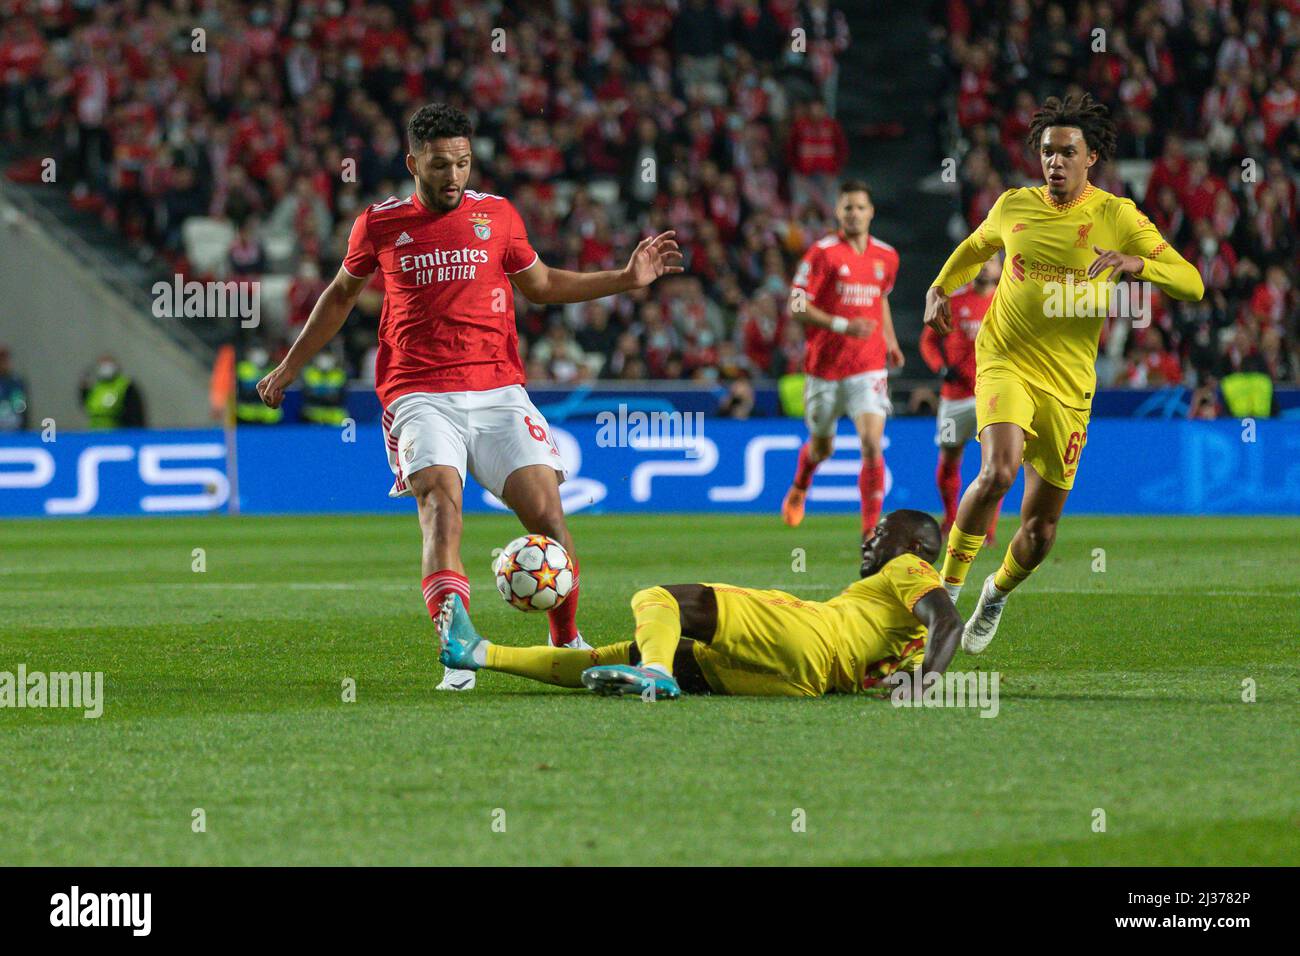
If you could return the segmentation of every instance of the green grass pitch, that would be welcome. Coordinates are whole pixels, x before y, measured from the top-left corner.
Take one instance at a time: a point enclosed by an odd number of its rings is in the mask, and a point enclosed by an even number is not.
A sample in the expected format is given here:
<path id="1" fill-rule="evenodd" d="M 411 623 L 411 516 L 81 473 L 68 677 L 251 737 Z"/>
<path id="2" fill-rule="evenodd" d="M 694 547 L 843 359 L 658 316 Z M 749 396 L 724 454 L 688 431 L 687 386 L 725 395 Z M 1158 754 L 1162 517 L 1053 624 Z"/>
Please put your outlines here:
<path id="1" fill-rule="evenodd" d="M 98 721 L 68 710 L 0 709 L 0 864 L 908 864 L 1293 864 L 1300 862 L 1300 599 L 1295 564 L 1300 519 L 1065 518 L 1052 557 L 1011 600 L 997 640 L 981 658 L 957 657 L 953 667 L 1001 672 L 1000 714 L 990 720 L 969 709 L 904 710 L 859 695 L 803 701 L 693 697 L 675 703 L 603 699 L 485 672 L 473 694 L 435 693 L 441 671 L 418 585 L 418 529 L 413 516 L 0 522 L 0 671 L 104 671 L 106 708 Z M 580 626 L 594 644 L 628 637 L 630 593 L 647 584 L 718 579 L 826 598 L 856 577 L 855 517 L 814 515 L 797 531 L 772 516 L 578 516 L 571 522 L 584 564 Z M 464 549 L 477 625 L 491 639 L 534 644 L 545 634 L 545 616 L 520 614 L 497 598 L 488 573 L 492 550 L 518 533 L 513 518 L 468 516 Z M 977 586 L 1001 555 L 983 552 L 970 577 Z M 343 702 L 344 679 L 356 680 L 356 702 Z M 794 548 L 805 549 L 806 571 L 792 570 Z M 193 832 L 195 809 L 202 808 L 207 832 Z M 959 607 L 968 614 L 976 593 L 970 586 Z M 1242 701 L 1248 679 L 1258 699 Z"/>

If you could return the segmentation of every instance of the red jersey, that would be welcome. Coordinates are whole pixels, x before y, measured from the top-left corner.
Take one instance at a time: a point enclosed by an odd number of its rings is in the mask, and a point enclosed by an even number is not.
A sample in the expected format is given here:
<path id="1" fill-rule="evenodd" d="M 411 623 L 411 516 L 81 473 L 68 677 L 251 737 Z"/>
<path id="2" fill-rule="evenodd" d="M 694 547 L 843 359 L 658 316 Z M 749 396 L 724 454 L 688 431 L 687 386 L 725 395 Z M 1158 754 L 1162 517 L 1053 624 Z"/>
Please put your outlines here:
<path id="1" fill-rule="evenodd" d="M 936 373 L 945 366 L 958 372 L 961 380 L 942 383 L 941 397 L 950 401 L 973 397 L 976 374 L 975 341 L 985 315 L 992 301 L 994 293 L 980 294 L 971 287 L 966 291 L 952 297 L 950 303 L 953 330 L 944 337 L 929 325 L 924 327 L 920 343 L 920 351 L 927 365 Z"/>
<path id="2" fill-rule="evenodd" d="M 883 303 L 894 286 L 900 257 L 893 247 L 870 236 L 865 250 L 859 255 L 841 233 L 825 237 L 812 245 L 799 264 L 792 286 L 806 290 L 810 304 L 834 316 L 864 319 L 876 323 L 871 335 L 865 338 L 855 338 L 812 324 L 805 326 L 806 340 L 805 373 L 824 379 L 839 379 L 885 367 L 886 349 L 883 333 Z"/>
<path id="3" fill-rule="evenodd" d="M 378 269 L 383 273 L 385 296 L 381 315 L 375 377 L 378 396 L 385 407 L 401 395 L 413 392 L 482 391 L 526 382 L 518 348 L 512 285 L 507 277 L 528 268 L 539 258 L 530 244 L 522 220 L 512 204 L 501 196 L 465 190 L 459 207 L 443 214 L 426 209 L 414 194 L 404 199 L 391 198 L 366 209 L 354 223 L 343 268 L 358 279 Z"/>

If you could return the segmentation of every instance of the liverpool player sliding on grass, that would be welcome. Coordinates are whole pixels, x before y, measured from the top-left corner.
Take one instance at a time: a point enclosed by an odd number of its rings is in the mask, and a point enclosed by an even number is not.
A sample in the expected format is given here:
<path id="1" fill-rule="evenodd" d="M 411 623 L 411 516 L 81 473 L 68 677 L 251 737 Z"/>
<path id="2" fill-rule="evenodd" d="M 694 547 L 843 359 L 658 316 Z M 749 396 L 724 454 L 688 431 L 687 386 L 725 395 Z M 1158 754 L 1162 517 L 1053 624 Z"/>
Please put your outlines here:
<path id="1" fill-rule="evenodd" d="M 800 449 L 795 477 L 781 507 L 784 523 L 796 527 L 803 521 L 805 502 L 815 469 L 832 454 L 837 420 L 846 413 L 854 423 L 861 445 L 862 464 L 859 479 L 863 538 L 869 536 L 879 517 L 884 493 L 885 472 L 882 448 L 885 420 L 891 409 L 886 364 L 901 366 L 904 360 L 894 332 L 888 297 L 898 272 L 899 256 L 893 247 L 868 234 L 874 211 L 867 184 L 851 180 L 842 185 L 835 211 L 841 230 L 816 242 L 803 257 L 792 283 L 790 307 L 792 317 L 806 326 L 805 420 L 811 437 Z"/>
<path id="2" fill-rule="evenodd" d="M 961 488 L 960 470 L 965 447 L 976 435 L 976 416 L 974 392 L 976 374 L 975 341 L 1001 273 L 1000 259 L 993 257 L 985 263 L 969 289 L 953 297 L 950 306 L 952 329 L 946 336 L 940 335 L 932 325 L 923 327 L 919 350 L 928 367 L 943 378 L 936 424 L 936 444 L 940 447 L 936 479 L 944 509 L 943 535 L 947 535 L 955 521 Z M 994 544 L 1000 500 L 985 537 L 986 547 Z"/>
<path id="3" fill-rule="evenodd" d="M 1039 152 L 1046 186 L 1010 189 L 997 199 L 983 224 L 952 253 L 926 296 L 925 324 L 942 334 L 951 331 L 950 294 L 975 276 L 984 261 L 1004 249 L 1007 261 L 976 343 L 977 376 L 975 389 L 978 435 L 981 442 L 981 471 L 964 495 L 949 535 L 942 576 L 954 603 L 998 505 L 1024 462 L 1026 466 L 1020 528 L 1010 543 L 1000 568 L 985 581 L 974 612 L 965 626 L 961 645 L 969 653 L 980 653 L 994 637 L 1008 594 L 1028 577 L 1048 554 L 1086 442 L 1090 407 L 1095 389 L 1095 364 L 1100 328 L 1109 307 L 1110 282 L 1125 274 L 1150 282 L 1177 300 L 1198 301 L 1205 291 L 1200 274 L 1169 245 L 1134 203 L 1094 187 L 1087 178 L 1090 167 L 1113 156 L 1117 133 L 1105 107 L 1086 95 L 1048 99 L 1032 119 L 1029 142 Z"/>
<path id="4" fill-rule="evenodd" d="M 654 698 L 676 699 L 682 692 L 807 697 L 889 688 L 906 671 L 918 676 L 945 671 L 959 644 L 962 624 L 932 565 L 943 546 L 938 523 L 922 511 L 898 510 L 885 516 L 862 545 L 861 578 L 829 601 L 805 601 L 784 592 L 714 584 L 688 584 L 653 587 L 637 592 L 630 601 L 635 617 L 634 639 L 597 648 L 513 647 L 490 642 L 477 633 L 455 594 L 448 596 L 439 625 L 443 661 L 448 667 L 487 668 L 566 687 L 585 686 L 601 694 L 653 694 Z"/>
<path id="5" fill-rule="evenodd" d="M 381 402 L 389 462 L 396 478 L 390 496 L 415 495 L 423 537 L 422 590 L 430 615 L 435 619 L 444 596 L 455 593 L 469 606 L 469 586 L 460 557 L 462 497 L 466 470 L 515 512 L 525 529 L 558 539 L 574 558 L 574 586 L 565 604 L 549 612 L 552 645 L 585 647 L 576 625 L 578 577 L 576 553 L 563 514 L 558 487 L 566 473 L 546 422 L 522 388 L 525 378 L 519 358 L 512 283 L 533 303 L 558 304 L 586 301 L 649 285 L 661 275 L 683 271 L 672 231 L 639 242 L 624 269 L 581 274 L 547 267 L 530 246 L 520 215 L 504 197 L 465 189 L 471 167 L 471 124 L 462 111 L 432 103 L 415 111 L 408 124 L 407 168 L 416 181 L 413 195 L 373 204 L 355 220 L 343 266 L 315 306 L 307 323 L 282 363 L 257 385 L 264 402 L 275 408 L 295 376 L 338 331 L 375 268 L 383 271 L 385 292 L 376 369 L 376 389 Z M 474 685 L 474 672 L 448 671 L 439 689 L 466 690 Z"/>

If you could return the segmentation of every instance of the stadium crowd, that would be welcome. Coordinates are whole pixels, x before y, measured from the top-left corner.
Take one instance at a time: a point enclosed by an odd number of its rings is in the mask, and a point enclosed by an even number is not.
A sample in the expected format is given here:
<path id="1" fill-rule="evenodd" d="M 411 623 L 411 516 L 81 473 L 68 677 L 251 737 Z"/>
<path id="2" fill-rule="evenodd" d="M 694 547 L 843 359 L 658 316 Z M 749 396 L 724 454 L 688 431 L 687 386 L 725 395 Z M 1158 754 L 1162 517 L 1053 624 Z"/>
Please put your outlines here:
<path id="1" fill-rule="evenodd" d="M 687 256 L 687 275 L 613 301 L 563 308 L 520 307 L 521 344 L 530 379 L 650 378 L 732 380 L 781 374 L 802 362 L 802 335 L 784 309 L 791 266 L 812 239 L 831 227 L 834 183 L 847 158 L 846 137 L 834 114 L 838 56 L 848 47 L 847 21 L 828 0 L 568 0 L 522 8 L 478 0 L 267 0 L 260 2 L 173 0 L 0 0 L 8 8 L 0 38 L 6 134 L 59 133 L 79 201 L 96 207 L 135 244 L 160 249 L 187 278 L 208 278 L 186 258 L 185 222 L 195 216 L 227 223 L 231 239 L 216 273 L 245 278 L 290 271 L 286 323 L 266 345 L 274 358 L 296 332 L 343 256 L 352 220 L 366 204 L 411 189 L 404 165 L 406 118 L 421 103 L 444 99 L 469 113 L 477 129 L 474 188 L 503 193 L 520 209 L 534 246 L 549 264 L 572 269 L 620 267 L 642 233 L 674 227 Z M 381 297 L 365 296 L 346 332 L 344 362 L 364 379 L 373 358 Z M 197 27 L 205 52 L 194 53 Z M 791 43 L 796 26 L 807 43 Z"/>
<path id="2" fill-rule="evenodd" d="M 477 0 L 0 0 L 0 125 L 7 140 L 53 135 L 76 199 L 189 278 L 284 276 L 285 318 L 263 343 L 274 359 L 296 332 L 343 255 L 352 218 L 370 201 L 406 193 L 404 121 L 421 102 L 444 99 L 468 111 L 477 126 L 475 188 L 505 193 L 519 207 L 540 255 L 557 267 L 614 268 L 645 233 L 674 227 L 686 253 L 687 274 L 611 301 L 562 308 L 519 305 L 522 349 L 530 380 L 677 379 L 735 382 L 799 369 L 803 334 L 784 309 L 792 266 L 812 239 L 832 228 L 833 184 L 848 160 L 845 132 L 835 116 L 838 64 L 849 43 L 847 20 L 830 0 L 565 0 L 523 9 Z M 934 5 L 935 41 L 950 78 L 940 125 L 943 154 L 960 156 L 961 228 L 973 228 L 1003 188 L 1040 181 L 1035 157 L 1022 141 L 1037 99 L 1084 88 L 1108 103 L 1121 123 L 1119 158 L 1094 177 L 1101 187 L 1133 196 L 1207 279 L 1203 304 L 1172 303 L 1155 293 L 1150 329 L 1116 323 L 1103 334 L 1101 384 L 1139 386 L 1177 382 L 1206 387 L 1234 371 L 1260 370 L 1277 382 L 1300 382 L 1300 338 L 1297 334 L 1296 180 L 1300 162 L 1300 21 L 1293 2 L 1231 3 L 1202 0 L 1061 4 L 1039 0 L 942 0 Z M 382 297 L 365 295 L 345 333 L 342 361 L 353 377 L 370 373 Z M 199 218 L 225 224 L 229 235 L 217 266 L 189 262 L 184 224 Z M 807 31 L 804 49 L 790 42 L 796 26 Z"/>
<path id="3" fill-rule="evenodd" d="M 1092 179 L 1100 187 L 1135 199 L 1167 238 L 1201 271 L 1208 292 L 1201 303 L 1173 302 L 1154 292 L 1149 327 L 1112 320 L 1103 333 L 1098 384 L 1138 387 L 1181 382 L 1197 389 L 1192 414 L 1211 416 L 1217 412 L 1216 385 L 1233 373 L 1260 372 L 1276 383 L 1300 383 L 1300 356 L 1296 187 L 1300 171 L 1300 5 L 1275 0 L 1247 3 L 1171 0 L 1126 3 L 946 0 L 932 7 L 936 42 L 948 68 L 947 110 L 939 117 L 941 151 L 960 156 L 961 233 L 977 226 L 1003 189 L 1042 183 L 1037 156 L 1024 142 L 1036 100 L 1048 95 L 1087 91 L 1108 105 L 1119 126 L 1118 157 Z"/>

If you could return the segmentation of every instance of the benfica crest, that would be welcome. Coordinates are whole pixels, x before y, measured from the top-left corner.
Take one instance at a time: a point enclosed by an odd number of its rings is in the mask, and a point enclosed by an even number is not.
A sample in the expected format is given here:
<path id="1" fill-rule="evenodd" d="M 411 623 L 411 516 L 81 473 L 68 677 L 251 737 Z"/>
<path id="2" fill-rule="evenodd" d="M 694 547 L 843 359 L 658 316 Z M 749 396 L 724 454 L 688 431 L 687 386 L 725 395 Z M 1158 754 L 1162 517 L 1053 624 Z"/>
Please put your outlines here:
<path id="1" fill-rule="evenodd" d="M 481 240 L 485 240 L 489 239 L 491 235 L 490 218 L 485 216 L 474 216 L 469 219 L 474 225 L 474 231 L 476 236 Z"/>

